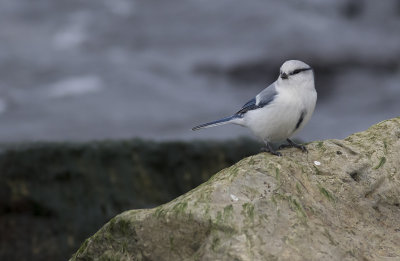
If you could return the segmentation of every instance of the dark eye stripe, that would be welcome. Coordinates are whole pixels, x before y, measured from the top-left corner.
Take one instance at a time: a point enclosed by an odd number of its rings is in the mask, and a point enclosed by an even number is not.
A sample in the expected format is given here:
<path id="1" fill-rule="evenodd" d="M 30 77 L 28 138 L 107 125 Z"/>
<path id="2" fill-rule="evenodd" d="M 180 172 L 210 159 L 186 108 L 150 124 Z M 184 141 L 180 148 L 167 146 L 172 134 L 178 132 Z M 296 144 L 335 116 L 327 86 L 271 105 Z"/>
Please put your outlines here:
<path id="1" fill-rule="evenodd" d="M 298 73 L 309 70 L 312 70 L 312 68 L 300 68 L 302 69 L 297 69 L 290 73 L 290 75 L 298 74 Z"/>

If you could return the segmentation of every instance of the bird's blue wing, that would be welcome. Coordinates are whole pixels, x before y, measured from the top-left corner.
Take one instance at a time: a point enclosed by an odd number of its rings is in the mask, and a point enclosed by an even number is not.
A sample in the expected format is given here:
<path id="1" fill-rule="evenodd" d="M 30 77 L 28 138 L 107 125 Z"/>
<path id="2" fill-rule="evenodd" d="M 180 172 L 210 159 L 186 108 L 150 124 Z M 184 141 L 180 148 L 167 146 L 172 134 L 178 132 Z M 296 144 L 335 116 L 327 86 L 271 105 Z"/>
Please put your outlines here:
<path id="1" fill-rule="evenodd" d="M 258 94 L 257 97 L 259 97 L 259 101 L 258 106 L 260 107 L 264 107 L 274 101 L 278 93 L 276 89 L 275 84 L 271 84 L 271 85 Z"/>
<path id="2" fill-rule="evenodd" d="M 245 104 L 236 114 L 237 115 L 242 115 L 248 111 L 251 110 L 258 108 L 256 104 L 256 98 L 254 98 L 252 99 Z"/>
<path id="3" fill-rule="evenodd" d="M 260 108 L 264 107 L 269 104 L 273 101 L 277 94 L 277 92 L 274 84 L 271 84 L 271 85 L 258 94 L 257 96 L 246 103 L 235 115 L 238 115 L 243 116 L 246 112 Z"/>

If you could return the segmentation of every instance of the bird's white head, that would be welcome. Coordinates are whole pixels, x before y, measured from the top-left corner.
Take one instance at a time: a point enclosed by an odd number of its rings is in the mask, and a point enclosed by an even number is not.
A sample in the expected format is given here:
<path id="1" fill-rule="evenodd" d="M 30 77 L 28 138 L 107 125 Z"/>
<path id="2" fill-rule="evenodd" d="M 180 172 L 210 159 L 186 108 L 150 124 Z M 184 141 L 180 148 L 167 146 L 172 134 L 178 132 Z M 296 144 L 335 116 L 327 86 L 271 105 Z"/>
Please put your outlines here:
<path id="1" fill-rule="evenodd" d="M 301 61 L 297 60 L 289 60 L 285 62 L 284 62 L 280 69 L 280 74 L 278 79 L 278 83 L 279 82 L 283 84 L 294 84 L 296 85 L 304 83 L 312 82 L 312 86 L 313 85 L 314 79 L 313 69 L 307 64 Z"/>

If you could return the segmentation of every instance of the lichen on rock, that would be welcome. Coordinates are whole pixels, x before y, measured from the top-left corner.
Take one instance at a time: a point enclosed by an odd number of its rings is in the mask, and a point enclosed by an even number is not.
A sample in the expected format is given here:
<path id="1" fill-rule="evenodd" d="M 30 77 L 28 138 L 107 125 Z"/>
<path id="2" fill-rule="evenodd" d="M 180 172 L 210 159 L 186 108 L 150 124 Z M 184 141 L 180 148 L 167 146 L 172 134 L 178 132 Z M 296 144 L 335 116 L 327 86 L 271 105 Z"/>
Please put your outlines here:
<path id="1" fill-rule="evenodd" d="M 398 133 L 400 126 L 400 117 L 376 124 L 364 132 L 354 134 L 343 140 L 329 140 L 313 142 L 306 145 L 310 153 L 303 153 L 295 149 L 284 150 L 282 158 L 263 153 L 246 158 L 214 175 L 209 181 L 170 202 L 153 209 L 127 211 L 115 217 L 93 236 L 85 241 L 71 260 L 254 260 L 400 260 L 400 139 Z"/>

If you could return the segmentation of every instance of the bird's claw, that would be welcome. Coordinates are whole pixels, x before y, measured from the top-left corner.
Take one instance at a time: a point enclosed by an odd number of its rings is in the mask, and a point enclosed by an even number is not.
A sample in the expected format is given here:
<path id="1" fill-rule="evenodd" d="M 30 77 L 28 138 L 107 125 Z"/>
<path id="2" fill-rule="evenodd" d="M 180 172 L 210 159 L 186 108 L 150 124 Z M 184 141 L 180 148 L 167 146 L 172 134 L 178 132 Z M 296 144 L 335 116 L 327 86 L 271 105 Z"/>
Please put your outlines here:
<path id="1" fill-rule="evenodd" d="M 290 148 L 294 147 L 299 149 L 303 151 L 301 152 L 307 152 L 308 154 L 308 152 L 307 148 L 303 145 L 293 144 L 284 144 L 280 146 L 279 145 L 279 149 Z"/>
<path id="2" fill-rule="evenodd" d="M 278 149 L 281 150 L 282 149 L 294 147 L 291 145 L 287 144 L 283 144 L 281 145 L 280 145 Z"/>
<path id="3" fill-rule="evenodd" d="M 304 152 L 308 153 L 308 151 L 306 147 L 302 145 L 300 145 L 299 149 L 303 150 L 301 151 Z"/>
<path id="4" fill-rule="evenodd" d="M 283 155 L 281 153 L 277 151 L 271 150 L 270 149 L 266 147 L 263 147 L 259 150 L 262 152 L 265 152 L 272 153 L 270 154 L 280 157 Z"/>

